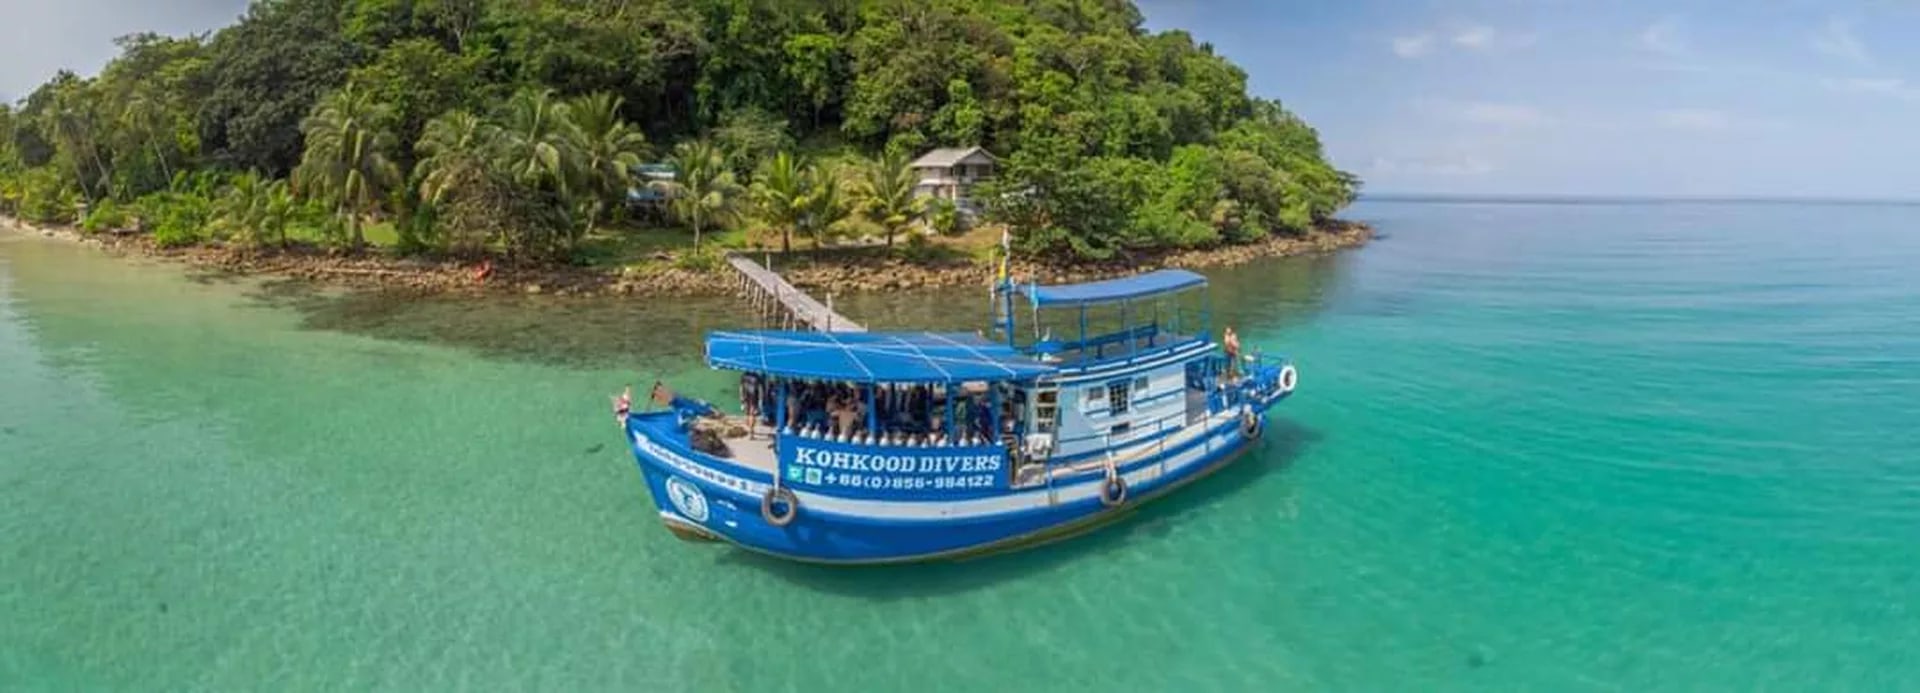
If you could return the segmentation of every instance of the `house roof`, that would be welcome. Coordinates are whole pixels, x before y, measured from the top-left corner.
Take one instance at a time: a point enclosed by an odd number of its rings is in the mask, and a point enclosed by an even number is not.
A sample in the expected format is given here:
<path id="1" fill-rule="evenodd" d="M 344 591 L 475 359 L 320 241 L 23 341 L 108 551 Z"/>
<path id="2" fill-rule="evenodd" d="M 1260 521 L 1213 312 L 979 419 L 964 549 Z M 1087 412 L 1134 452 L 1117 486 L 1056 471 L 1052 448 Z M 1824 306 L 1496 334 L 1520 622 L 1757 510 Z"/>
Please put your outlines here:
<path id="1" fill-rule="evenodd" d="M 915 168 L 928 167 L 950 167 L 976 157 L 983 158 L 985 162 L 992 162 L 996 159 L 981 146 L 962 148 L 940 148 L 929 151 L 913 161 L 910 166 Z"/>
<path id="2" fill-rule="evenodd" d="M 631 167 L 632 172 L 640 174 L 643 178 L 672 180 L 677 177 L 677 172 L 671 164 L 665 163 L 641 163 Z"/>

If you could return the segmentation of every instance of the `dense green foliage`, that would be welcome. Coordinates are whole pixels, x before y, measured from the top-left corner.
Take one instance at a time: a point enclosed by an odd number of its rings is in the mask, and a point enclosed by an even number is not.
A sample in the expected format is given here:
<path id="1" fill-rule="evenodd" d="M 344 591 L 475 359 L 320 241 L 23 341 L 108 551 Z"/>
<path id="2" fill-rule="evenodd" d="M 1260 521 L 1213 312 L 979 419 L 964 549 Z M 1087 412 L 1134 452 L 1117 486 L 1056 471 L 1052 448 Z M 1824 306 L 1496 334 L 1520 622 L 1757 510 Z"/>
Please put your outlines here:
<path id="1" fill-rule="evenodd" d="M 853 222 L 876 228 L 888 240 L 916 223 L 955 226 L 954 210 L 913 199 L 905 160 L 931 147 L 983 145 L 1002 160 L 997 179 L 978 194 L 990 219 L 1008 222 L 1024 251 L 1100 257 L 1131 249 L 1241 242 L 1305 230 L 1350 203 L 1359 183 L 1327 163 L 1314 130 L 1276 102 L 1249 97 L 1243 72 L 1182 31 L 1147 33 L 1138 10 L 1124 0 L 550 0 L 258 0 L 237 24 L 204 37 L 129 36 L 119 41 L 123 53 L 93 79 L 62 71 L 13 107 L 0 107 L 0 211 L 44 221 L 76 221 L 80 204 L 116 203 L 170 242 L 191 243 L 208 234 L 253 243 L 279 243 L 291 225 L 314 224 L 342 243 L 359 245 L 367 222 L 392 221 L 408 247 L 484 249 L 563 257 L 597 227 L 622 218 L 636 163 L 659 157 L 692 176 L 669 188 L 669 216 L 696 233 L 747 220 L 781 235 L 820 239 Z M 851 154 L 868 160 L 840 171 Z"/>

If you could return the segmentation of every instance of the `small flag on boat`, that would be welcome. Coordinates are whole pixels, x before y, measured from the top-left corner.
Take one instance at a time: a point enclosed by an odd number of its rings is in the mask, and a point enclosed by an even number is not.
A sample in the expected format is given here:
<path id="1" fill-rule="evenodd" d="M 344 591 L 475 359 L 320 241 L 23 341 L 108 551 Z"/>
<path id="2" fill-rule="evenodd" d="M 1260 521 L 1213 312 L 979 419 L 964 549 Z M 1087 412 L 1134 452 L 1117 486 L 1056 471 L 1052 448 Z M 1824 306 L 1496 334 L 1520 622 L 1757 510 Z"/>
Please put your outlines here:
<path id="1" fill-rule="evenodd" d="M 656 381 L 654 384 L 650 394 L 651 401 L 661 406 L 671 406 L 673 399 L 673 394 L 661 381 Z"/>
<path id="2" fill-rule="evenodd" d="M 616 398 L 614 406 L 617 420 L 623 425 L 626 423 L 631 407 L 631 387 L 629 386 Z"/>
<path id="3" fill-rule="evenodd" d="M 1008 277 L 1010 256 L 1010 235 L 1007 229 L 1003 227 L 1001 236 L 999 261 L 996 278 L 996 286 L 1005 283 Z"/>

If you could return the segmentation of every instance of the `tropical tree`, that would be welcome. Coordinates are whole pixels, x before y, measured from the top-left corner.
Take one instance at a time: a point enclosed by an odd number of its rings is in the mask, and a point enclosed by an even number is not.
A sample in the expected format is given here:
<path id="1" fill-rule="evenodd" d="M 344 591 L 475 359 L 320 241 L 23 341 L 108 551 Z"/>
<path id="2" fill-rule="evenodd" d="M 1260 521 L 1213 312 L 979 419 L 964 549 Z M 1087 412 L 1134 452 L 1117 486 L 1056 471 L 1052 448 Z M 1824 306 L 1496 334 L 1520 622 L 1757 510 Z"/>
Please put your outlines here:
<path id="1" fill-rule="evenodd" d="M 364 215 L 376 213 L 388 190 L 401 183 L 399 171 L 387 156 L 394 146 L 394 137 L 387 129 L 390 116 L 389 108 L 373 101 L 369 95 L 349 85 L 323 99 L 302 125 L 306 144 L 300 165 L 295 171 L 296 185 L 331 203 L 336 217 L 349 229 L 352 247 L 357 250 L 366 246 L 361 221 Z"/>
<path id="2" fill-rule="evenodd" d="M 619 116 L 624 99 L 605 92 L 597 92 L 569 101 L 568 106 L 571 126 L 568 130 L 570 148 L 577 161 L 578 187 L 587 197 L 579 202 L 587 204 L 586 221 L 589 230 L 607 208 L 623 200 L 632 183 L 632 170 L 640 164 L 647 147 L 644 135 Z"/>
<path id="3" fill-rule="evenodd" d="M 438 204 L 462 186 L 470 184 L 478 177 L 487 174 L 488 157 L 495 145 L 498 128 L 467 111 L 451 111 L 432 119 L 425 125 L 422 136 L 414 147 L 419 157 L 413 172 L 418 182 L 420 200 L 428 204 Z"/>
<path id="4" fill-rule="evenodd" d="M 741 189 L 720 149 L 708 140 L 693 140 L 677 145 L 669 162 L 675 170 L 675 178 L 670 181 L 657 181 L 652 184 L 668 198 L 670 212 L 680 221 L 690 226 L 694 234 L 694 246 L 699 248 L 703 226 L 710 224 L 725 224 L 734 219 L 738 211 Z"/>
<path id="5" fill-rule="evenodd" d="M 111 176 L 100 150 L 99 121 L 96 96 L 89 80 L 82 79 L 66 70 L 28 97 L 27 104 L 31 111 L 36 103 L 44 105 L 39 110 L 40 128 L 54 145 L 56 159 L 64 159 L 83 195 L 90 201 L 107 195 Z M 89 186 L 89 178 L 95 183 Z"/>
<path id="6" fill-rule="evenodd" d="M 251 171 L 234 177 L 222 197 L 214 203 L 210 224 L 215 231 L 237 237 L 248 245 L 257 247 L 269 243 L 284 245 L 286 227 L 294 209 L 294 202 L 284 181 L 265 179 L 256 172 Z"/>
<path id="7" fill-rule="evenodd" d="M 160 144 L 163 133 L 163 124 L 168 114 L 158 95 L 151 93 L 151 88 L 141 88 L 133 93 L 122 107 L 119 116 L 120 130 L 130 136 L 138 137 L 151 152 L 164 180 L 171 182 L 173 174 L 166 152 Z"/>
<path id="8" fill-rule="evenodd" d="M 847 196 L 843 193 L 844 187 L 837 172 L 824 166 L 813 165 L 808 168 L 804 209 L 797 228 L 814 240 L 815 248 L 820 247 L 834 226 L 848 217 L 850 211 Z"/>
<path id="9" fill-rule="evenodd" d="M 753 187 L 753 192 L 761 221 L 779 230 L 781 234 L 783 252 L 790 252 L 792 233 L 806 221 L 809 211 L 809 190 L 813 177 L 811 165 L 785 151 L 777 154 L 764 165 Z"/>
<path id="10" fill-rule="evenodd" d="M 567 104 L 554 99 L 552 90 L 522 89 L 510 99 L 500 127 L 496 163 L 513 180 L 526 187 L 551 189 L 566 198 L 568 189 L 567 182 L 575 161 L 569 139 L 570 121 Z"/>
<path id="11" fill-rule="evenodd" d="M 892 246 L 895 236 L 924 212 L 924 199 L 915 194 L 916 177 L 903 156 L 896 152 L 885 154 L 863 166 L 856 190 L 859 197 L 858 208 L 867 218 L 882 227 L 887 245 Z"/>

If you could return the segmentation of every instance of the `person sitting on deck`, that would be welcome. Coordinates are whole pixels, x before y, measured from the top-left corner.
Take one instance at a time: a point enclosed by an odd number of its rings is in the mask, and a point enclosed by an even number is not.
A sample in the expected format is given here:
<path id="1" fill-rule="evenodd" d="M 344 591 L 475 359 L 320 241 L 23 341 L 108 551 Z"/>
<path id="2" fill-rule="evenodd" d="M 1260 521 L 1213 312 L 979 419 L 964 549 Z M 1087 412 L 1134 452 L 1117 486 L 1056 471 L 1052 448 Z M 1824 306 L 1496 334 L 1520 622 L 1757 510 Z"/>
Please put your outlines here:
<path id="1" fill-rule="evenodd" d="M 786 420 L 786 427 L 790 430 L 798 430 L 803 418 L 802 406 L 803 402 L 802 393 L 804 386 L 799 383 L 791 383 L 787 389 L 785 405 Z"/>
<path id="2" fill-rule="evenodd" d="M 831 406 L 830 411 L 836 435 L 843 437 L 852 437 L 860 427 L 864 413 L 864 407 L 855 396 L 850 393 L 844 392 L 836 397 Z"/>
<path id="3" fill-rule="evenodd" d="M 844 400 L 839 393 L 835 393 L 827 399 L 825 407 L 828 423 L 828 435 L 835 437 L 840 437 L 842 430 L 841 424 L 845 417 L 847 406 Z"/>
<path id="4" fill-rule="evenodd" d="M 984 441 L 991 438 L 991 408 L 985 398 L 976 396 L 973 400 L 970 426 L 975 436 Z"/>

